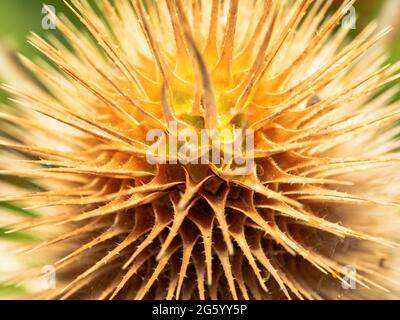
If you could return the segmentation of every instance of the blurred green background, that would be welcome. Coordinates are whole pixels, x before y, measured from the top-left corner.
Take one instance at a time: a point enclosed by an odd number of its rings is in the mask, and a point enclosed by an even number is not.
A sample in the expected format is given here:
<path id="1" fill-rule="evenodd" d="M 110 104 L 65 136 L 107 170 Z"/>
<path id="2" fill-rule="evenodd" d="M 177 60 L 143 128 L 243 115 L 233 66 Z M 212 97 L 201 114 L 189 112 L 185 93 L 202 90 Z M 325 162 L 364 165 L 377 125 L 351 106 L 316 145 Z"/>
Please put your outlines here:
<path id="1" fill-rule="evenodd" d="M 50 32 L 60 36 L 59 32 L 56 30 L 44 30 L 42 27 L 42 20 L 44 16 L 42 13 L 43 4 L 52 5 L 56 8 L 57 13 L 64 13 L 71 17 L 69 10 L 62 0 L 49 0 L 45 1 L 41 0 L 0 0 L 0 36 L 18 49 L 18 51 L 28 56 L 32 56 L 38 53 L 26 42 L 28 34 L 32 31 L 41 35 L 45 35 Z"/>

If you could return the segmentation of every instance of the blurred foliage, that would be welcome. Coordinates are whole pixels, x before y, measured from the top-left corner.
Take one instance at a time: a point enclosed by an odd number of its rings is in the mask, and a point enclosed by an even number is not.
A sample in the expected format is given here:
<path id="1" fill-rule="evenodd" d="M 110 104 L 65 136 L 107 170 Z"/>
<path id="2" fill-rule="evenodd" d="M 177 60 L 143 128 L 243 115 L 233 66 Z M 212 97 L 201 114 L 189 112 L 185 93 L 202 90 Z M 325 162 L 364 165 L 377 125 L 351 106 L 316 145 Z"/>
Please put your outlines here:
<path id="1" fill-rule="evenodd" d="M 32 210 L 29 210 L 23 207 L 23 205 L 11 202 L 6 201 L 4 202 L 0 202 L 0 209 L 6 210 L 22 216 L 33 218 L 39 217 L 39 214 Z"/>
<path id="2" fill-rule="evenodd" d="M 372 19 L 376 18 L 379 14 L 385 1 L 379 0 L 359 0 L 355 3 L 355 7 L 357 14 L 357 29 L 361 29 L 367 25 Z M 343 3 L 343 0 L 338 1 Z"/>
<path id="3" fill-rule="evenodd" d="M 4 284 L 0 283 L 0 296 L 2 295 L 6 296 L 22 294 L 26 291 L 25 290 L 22 286 L 20 286 L 12 284 Z"/>
<path id="4" fill-rule="evenodd" d="M 10 229 L 0 227 L 0 239 L 2 240 L 22 242 L 30 242 L 38 240 L 37 238 L 29 233 L 25 232 L 14 232 L 10 233 L 9 230 Z"/>
<path id="5" fill-rule="evenodd" d="M 27 42 L 27 38 L 30 32 L 34 32 L 42 36 L 46 36 L 49 32 L 59 37 L 60 35 L 59 31 L 50 29 L 46 30 L 42 28 L 42 20 L 44 16 L 42 12 L 43 7 L 43 3 L 54 6 L 56 10 L 57 14 L 64 13 L 70 18 L 75 19 L 73 15 L 62 0 L 2 0 L 0 3 L 0 36 L 7 41 L 20 52 L 25 55 L 30 56 L 36 55 L 37 51 Z"/>

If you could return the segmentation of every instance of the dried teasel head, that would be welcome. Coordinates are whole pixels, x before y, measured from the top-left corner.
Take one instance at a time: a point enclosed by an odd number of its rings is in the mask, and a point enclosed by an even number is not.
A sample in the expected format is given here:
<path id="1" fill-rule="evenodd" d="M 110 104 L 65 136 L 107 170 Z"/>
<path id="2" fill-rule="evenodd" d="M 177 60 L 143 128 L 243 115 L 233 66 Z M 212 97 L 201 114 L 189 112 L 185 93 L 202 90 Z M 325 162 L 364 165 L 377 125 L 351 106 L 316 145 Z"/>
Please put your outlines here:
<path id="1" fill-rule="evenodd" d="M 344 1 L 336 12 L 329 16 L 330 1 L 311 0 L 149 1 L 101 1 L 95 9 L 83 1 L 71 0 L 65 2 L 81 21 L 90 35 L 79 30 L 63 17 L 56 25 L 68 41 L 68 48 L 56 40 L 47 41 L 33 34 L 30 41 L 47 58 L 38 63 L 22 59 L 44 85 L 23 90 L 14 85 L 5 87 L 23 107 L 18 113 L 0 113 L 1 119 L 14 124 L 7 132 L 17 140 L 2 138 L 1 175 L 29 177 L 44 189 L 40 192 L 3 194 L 5 200 L 19 200 L 42 212 L 40 218 L 19 220 L 8 231 L 35 230 L 45 241 L 20 250 L 54 266 L 57 276 L 57 288 L 42 293 L 41 298 L 118 299 L 315 299 L 398 297 L 396 265 L 399 218 L 399 142 L 395 139 L 400 130 L 395 124 L 400 116 L 397 103 L 391 103 L 396 88 L 380 94 L 382 88 L 396 77 L 398 65 L 381 67 L 386 59 L 377 44 L 390 30 L 377 31 L 372 23 L 352 41 L 347 41 L 348 30 L 339 24 L 355 1 Z M 253 133 L 254 145 L 250 170 L 239 174 L 233 161 L 186 162 L 183 154 L 169 154 L 166 162 L 149 163 L 146 156 L 153 146 L 145 135 L 154 128 L 168 134 L 165 143 L 171 145 L 171 138 L 188 128 L 198 133 L 204 129 L 217 133 L 239 130 Z M 13 279 L 28 281 L 40 272 L 40 267 L 23 268 Z M 201 147 L 203 156 L 216 148 L 211 142 Z M 176 130 L 170 130 L 169 123 L 176 123 Z M 242 152 L 242 158 L 249 160 L 249 154 Z M 221 147 L 217 155 L 227 151 Z"/>

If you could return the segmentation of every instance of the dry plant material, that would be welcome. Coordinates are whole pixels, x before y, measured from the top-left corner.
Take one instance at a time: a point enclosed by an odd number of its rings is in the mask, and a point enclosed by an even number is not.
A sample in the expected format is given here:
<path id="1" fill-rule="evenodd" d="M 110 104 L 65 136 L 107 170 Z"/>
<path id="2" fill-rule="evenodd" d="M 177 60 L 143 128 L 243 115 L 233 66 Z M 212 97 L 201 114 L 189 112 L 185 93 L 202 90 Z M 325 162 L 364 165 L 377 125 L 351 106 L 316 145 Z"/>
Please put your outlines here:
<path id="1" fill-rule="evenodd" d="M 218 0 L 202 1 L 166 0 L 148 1 L 146 7 L 141 0 L 102 1 L 97 4 L 103 15 L 82 0 L 65 1 L 87 30 L 83 33 L 65 18 L 58 20 L 57 27 L 68 41 L 69 48 L 54 39 L 45 40 L 34 34 L 29 41 L 47 58 L 37 63 L 22 58 L 47 89 L 35 88 L 28 90 L 5 86 L 23 108 L 19 114 L 0 113 L 0 117 L 25 129 L 12 132 L 21 143 L 1 138 L 1 174 L 28 177 L 45 187 L 47 191 L 4 197 L 25 202 L 33 208 L 46 208 L 41 218 L 21 221 L 12 226 L 12 231 L 35 230 L 47 240 L 23 251 L 30 255 L 34 254 L 54 265 L 57 273 L 57 288 L 42 293 L 38 298 L 55 299 L 335 299 L 398 297 L 396 265 L 399 217 L 399 127 L 394 125 L 400 117 L 399 104 L 391 102 L 397 88 L 378 94 L 384 86 L 395 79 L 398 65 L 381 67 L 386 60 L 378 42 L 390 29 L 377 30 L 372 23 L 352 41 L 347 41 L 348 30 L 339 25 L 354 1 L 345 0 L 334 14 L 328 15 L 331 1 L 314 0 Z M 220 130 L 253 129 L 255 166 L 247 175 L 235 175 L 234 164 L 149 164 L 145 156 L 150 146 L 145 134 L 154 128 L 167 132 L 169 121 L 176 121 L 180 128 Z M 41 270 L 28 267 L 15 278 L 29 280 Z M 11 161 L 11 150 L 34 157 L 23 161 Z M 343 281 L 356 283 L 356 290 L 343 290 Z M 357 274 L 349 275 L 347 266 L 352 266 Z"/>

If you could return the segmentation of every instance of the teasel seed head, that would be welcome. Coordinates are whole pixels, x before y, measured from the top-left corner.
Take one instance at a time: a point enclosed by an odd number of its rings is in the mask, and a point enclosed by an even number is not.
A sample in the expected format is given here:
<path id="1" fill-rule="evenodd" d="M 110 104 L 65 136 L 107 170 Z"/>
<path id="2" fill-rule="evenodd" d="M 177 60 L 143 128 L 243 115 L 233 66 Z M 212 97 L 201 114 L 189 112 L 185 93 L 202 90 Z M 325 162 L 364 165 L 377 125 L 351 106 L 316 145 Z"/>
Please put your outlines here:
<path id="1" fill-rule="evenodd" d="M 355 1 L 345 0 L 337 11 L 329 15 L 331 1 L 313 0 L 148 1 L 132 0 L 99 2 L 96 9 L 81 0 L 64 1 L 88 32 L 81 31 L 65 18 L 58 19 L 57 27 L 67 39 L 68 47 L 55 39 L 45 40 L 33 33 L 29 41 L 46 57 L 38 62 L 20 58 L 42 83 L 26 89 L 4 85 L 21 107 L 17 112 L 2 112 L 0 118 L 13 124 L 7 133 L 16 139 L 1 138 L 0 174 L 29 178 L 44 189 L 39 192 L 2 192 L 6 201 L 22 201 L 42 214 L 39 218 L 23 219 L 8 227 L 9 233 L 32 229 L 44 240 L 30 247 L 20 246 L 16 249 L 29 256 L 35 255 L 42 265 L 22 268 L 11 280 L 28 282 L 39 275 L 43 264 L 53 265 L 57 275 L 57 287 L 40 293 L 39 298 L 54 299 L 337 299 L 396 297 L 399 214 L 399 128 L 395 125 L 400 116 L 398 103 L 391 102 L 397 88 L 380 90 L 397 78 L 398 65 L 384 66 L 385 56 L 379 42 L 390 30 L 377 31 L 373 23 L 350 42 L 340 22 Z M 173 162 L 180 154 L 168 154 L 166 163 L 151 164 L 146 157 L 152 146 L 146 137 L 147 133 L 157 129 L 166 134 L 167 146 L 183 130 L 229 132 L 227 140 L 234 139 L 236 129 L 254 133 L 250 171 L 240 174 L 234 161 L 201 164 Z M 211 143 L 198 150 L 202 155 L 210 153 L 215 146 Z M 343 283 L 355 283 L 356 290 L 343 290 Z M 176 130 L 170 130 L 169 123 L 176 123 Z M 249 161 L 249 153 L 240 156 Z"/>

